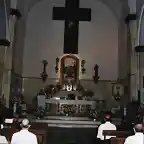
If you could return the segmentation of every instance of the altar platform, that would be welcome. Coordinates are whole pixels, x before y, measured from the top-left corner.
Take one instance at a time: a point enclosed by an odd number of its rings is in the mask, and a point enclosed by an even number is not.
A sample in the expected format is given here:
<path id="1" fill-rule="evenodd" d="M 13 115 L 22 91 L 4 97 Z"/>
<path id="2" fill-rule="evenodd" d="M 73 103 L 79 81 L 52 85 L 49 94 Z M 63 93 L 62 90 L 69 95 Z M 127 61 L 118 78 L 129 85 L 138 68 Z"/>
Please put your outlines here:
<path id="1" fill-rule="evenodd" d="M 101 121 L 93 120 L 87 117 L 79 117 L 63 116 L 48 116 L 42 119 L 37 119 L 33 117 L 29 117 L 30 121 L 33 123 L 41 124 L 41 123 L 45 124 L 49 127 L 57 127 L 72 128 L 97 128 L 101 123 Z M 115 125 L 119 125 L 121 121 L 120 119 L 112 119 L 112 121 Z M 20 122 L 23 119 L 19 119 Z"/>

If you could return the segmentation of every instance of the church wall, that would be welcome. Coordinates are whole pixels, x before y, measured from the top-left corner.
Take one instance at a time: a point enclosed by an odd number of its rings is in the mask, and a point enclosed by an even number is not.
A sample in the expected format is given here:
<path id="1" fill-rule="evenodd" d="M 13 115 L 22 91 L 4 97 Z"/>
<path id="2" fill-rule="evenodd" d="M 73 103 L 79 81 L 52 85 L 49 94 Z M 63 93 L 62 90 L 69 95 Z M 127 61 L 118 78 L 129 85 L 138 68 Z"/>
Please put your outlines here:
<path id="1" fill-rule="evenodd" d="M 104 100 L 108 92 L 106 89 L 106 84 L 107 86 L 108 81 L 106 82 L 107 81 L 103 82 L 105 81 L 101 81 L 97 84 L 96 85 L 93 81 L 89 80 L 81 80 L 80 83 L 81 83 L 83 87 L 86 87 L 84 88 L 90 90 L 94 91 L 94 94 L 96 98 L 100 100 Z M 104 90 L 105 88 L 105 91 L 102 90 Z"/>
<path id="2" fill-rule="evenodd" d="M 86 74 L 80 76 L 81 80 L 84 85 L 92 88 L 96 93 L 96 99 L 103 99 L 109 95 L 111 97 L 111 88 L 105 92 L 105 87 L 109 80 L 116 80 L 119 75 L 122 79 L 125 75 L 125 66 L 122 64 L 125 64 L 125 61 L 121 62 L 121 66 L 120 70 L 123 72 L 120 74 L 118 73 L 119 67 L 118 47 L 123 47 L 123 45 L 119 45 L 119 42 L 123 42 L 123 39 L 119 41 L 118 34 L 120 26 L 116 19 L 110 10 L 103 3 L 97 2 L 93 0 L 84 0 L 80 2 L 80 7 L 88 8 L 92 8 L 92 22 L 80 22 L 79 27 L 79 55 L 80 60 L 85 60 L 86 62 L 85 66 L 86 70 Z M 50 0 L 48 1 L 44 0 L 36 4 L 31 10 L 28 15 L 27 22 L 24 52 L 23 61 L 23 69 L 22 76 L 24 77 L 23 82 L 23 91 L 27 102 L 29 102 L 29 96 L 32 99 L 43 85 L 42 81 L 40 78 L 40 74 L 42 71 L 43 66 L 42 64 L 42 60 L 47 60 L 48 62 L 47 71 L 48 75 L 48 79 L 47 81 L 49 84 L 54 83 L 58 76 L 55 72 L 55 62 L 57 57 L 61 57 L 63 53 L 64 29 L 64 21 L 52 21 L 52 6 L 64 6 L 65 1 L 53 0 L 55 1 Z M 94 85 L 92 80 L 93 72 L 93 68 L 96 63 L 100 66 L 99 73 L 101 81 L 100 84 Z M 120 30 L 121 30 L 121 38 L 123 31 L 123 25 Z M 122 60 L 123 54 L 121 53 L 122 57 L 121 58 Z"/>
<path id="3" fill-rule="evenodd" d="M 55 84 L 56 84 L 56 80 L 55 78 L 47 79 L 47 82 L 46 80 L 45 85 L 43 82 L 41 78 L 38 78 L 32 77 L 30 78 L 23 78 L 23 82 L 22 84 L 23 88 L 22 91 L 24 95 L 26 103 L 31 104 L 33 99 L 37 94 L 41 88 L 45 87 L 46 85 Z"/>
<path id="4" fill-rule="evenodd" d="M 86 70 L 86 75 L 82 76 L 82 79 L 91 79 L 91 77 L 93 73 L 93 68 L 95 64 L 98 64 L 100 68 L 99 69 L 100 80 L 116 80 L 118 76 L 118 24 L 115 17 L 111 10 L 102 3 L 100 2 L 93 2 L 93 0 L 89 1 L 91 2 L 90 4 L 88 0 L 84 0 L 82 1 L 81 2 L 81 7 L 88 7 L 92 8 L 92 21 L 90 22 L 80 22 L 79 31 L 79 52 L 80 58 L 86 60 L 86 65 L 85 65 L 87 72 Z"/>
<path id="5" fill-rule="evenodd" d="M 79 29 L 79 56 L 82 61 L 82 59 L 86 60 L 86 65 L 85 65 L 87 72 L 85 76 L 82 76 L 83 79 L 92 79 L 93 68 L 95 64 L 100 65 L 100 74 L 102 80 L 113 80 L 117 79 L 118 73 L 118 26 L 116 20 L 111 12 L 106 6 L 101 3 L 93 1 L 94 0 L 89 1 L 83 0 L 81 3 L 81 7 L 88 7 L 86 8 L 92 7 L 92 22 L 80 22 Z M 54 1 L 44 1 L 40 2 L 33 7 L 29 13 L 27 21 L 27 28 L 25 40 L 25 45 L 23 63 L 23 77 L 39 77 L 42 67 L 41 61 L 45 59 L 47 60 L 49 64 L 47 68 L 47 71 L 49 75 L 49 78 L 56 78 L 57 76 L 54 69 L 55 63 L 55 59 L 62 56 L 63 50 L 64 21 L 52 21 L 52 5 L 59 6 L 64 6 L 64 0 L 60 2 L 56 0 Z M 108 48 L 108 52 L 106 52 Z"/>

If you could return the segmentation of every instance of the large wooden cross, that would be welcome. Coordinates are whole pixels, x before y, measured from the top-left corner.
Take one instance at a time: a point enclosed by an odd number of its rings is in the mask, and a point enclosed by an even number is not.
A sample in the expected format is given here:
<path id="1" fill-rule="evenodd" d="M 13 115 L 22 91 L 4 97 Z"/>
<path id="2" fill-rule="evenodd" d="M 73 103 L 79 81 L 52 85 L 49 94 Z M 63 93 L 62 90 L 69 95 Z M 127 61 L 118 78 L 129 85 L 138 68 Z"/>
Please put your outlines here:
<path id="1" fill-rule="evenodd" d="M 65 7 L 53 7 L 53 20 L 64 20 L 65 22 L 64 42 L 64 54 L 70 54 L 68 53 L 74 54 L 78 54 L 78 37 L 79 25 L 79 21 L 91 21 L 91 9 L 87 8 L 79 8 L 79 0 L 66 0 L 65 5 Z"/>

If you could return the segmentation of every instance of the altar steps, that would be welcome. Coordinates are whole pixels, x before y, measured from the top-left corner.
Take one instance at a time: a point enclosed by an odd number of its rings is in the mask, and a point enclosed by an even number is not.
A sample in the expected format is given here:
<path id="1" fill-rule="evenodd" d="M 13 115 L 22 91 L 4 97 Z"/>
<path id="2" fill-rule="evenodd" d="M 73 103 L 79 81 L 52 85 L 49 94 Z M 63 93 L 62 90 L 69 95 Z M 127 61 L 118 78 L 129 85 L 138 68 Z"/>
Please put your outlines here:
<path id="1" fill-rule="evenodd" d="M 31 117 L 31 120 L 29 120 L 33 123 L 42 124 L 42 123 L 48 125 L 50 127 L 57 127 L 72 128 L 97 128 L 101 123 L 101 121 L 94 121 L 86 117 L 73 117 L 57 116 L 47 116 L 49 117 L 45 117 L 44 119 L 35 119 Z M 112 121 L 115 125 L 119 125 L 121 121 L 121 119 L 112 119 Z M 20 120 L 21 122 L 21 119 Z"/>

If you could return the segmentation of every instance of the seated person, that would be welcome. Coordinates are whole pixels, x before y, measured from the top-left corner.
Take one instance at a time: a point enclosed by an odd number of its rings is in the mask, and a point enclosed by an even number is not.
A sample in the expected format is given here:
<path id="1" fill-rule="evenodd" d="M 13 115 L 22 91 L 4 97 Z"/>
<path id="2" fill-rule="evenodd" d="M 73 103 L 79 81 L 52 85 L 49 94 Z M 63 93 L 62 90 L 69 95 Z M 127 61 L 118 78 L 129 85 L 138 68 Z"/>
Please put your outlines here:
<path id="1" fill-rule="evenodd" d="M 8 142 L 5 136 L 0 135 L 0 144 L 8 144 Z"/>
<path id="2" fill-rule="evenodd" d="M 143 129 L 143 125 L 141 124 L 136 124 L 134 128 L 135 135 L 127 137 L 124 143 L 125 144 L 144 144 L 144 140 Z"/>
<path id="3" fill-rule="evenodd" d="M 8 144 L 8 142 L 5 136 L 3 136 L 2 129 L 4 128 L 2 124 L 0 126 L 0 144 Z"/>
<path id="4" fill-rule="evenodd" d="M 111 123 L 111 116 L 108 112 L 105 116 L 105 123 L 101 124 L 98 129 L 97 139 L 98 137 L 100 140 L 104 140 L 104 138 L 103 131 L 106 130 L 116 130 L 116 126 L 115 125 Z M 106 136 L 106 140 L 108 140 L 113 137 L 116 137 L 114 136 Z"/>
<path id="5" fill-rule="evenodd" d="M 28 119 L 24 119 L 20 125 L 21 126 L 21 130 L 18 132 L 14 133 L 11 140 L 11 144 L 38 144 L 36 135 L 28 131 L 28 130 L 30 127 L 30 123 Z"/>

